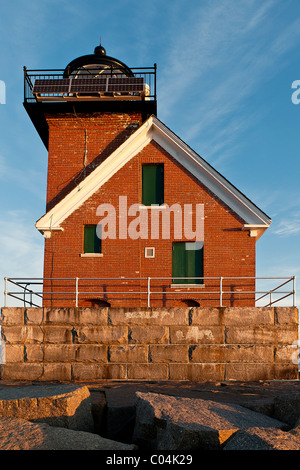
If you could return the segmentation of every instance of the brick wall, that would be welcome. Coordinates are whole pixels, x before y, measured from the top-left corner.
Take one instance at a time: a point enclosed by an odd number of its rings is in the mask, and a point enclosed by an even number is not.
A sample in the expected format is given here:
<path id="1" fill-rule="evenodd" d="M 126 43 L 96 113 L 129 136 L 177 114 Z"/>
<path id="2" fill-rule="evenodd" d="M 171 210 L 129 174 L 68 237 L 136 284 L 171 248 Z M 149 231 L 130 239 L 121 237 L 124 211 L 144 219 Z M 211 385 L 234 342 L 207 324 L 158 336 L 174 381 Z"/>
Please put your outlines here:
<path id="1" fill-rule="evenodd" d="M 231 380 L 250 381 L 298 378 L 298 366 L 292 362 L 297 352 L 292 343 L 298 339 L 298 310 L 294 308 L 236 308 L 158 308 L 146 309 L 124 308 L 104 308 L 100 309 L 86 308 L 3 308 L 1 318 L 2 352 L 1 379 L 5 380 L 76 381 L 87 381 L 107 379 L 120 380 L 175 380 L 208 381 Z"/>
<path id="2" fill-rule="evenodd" d="M 204 277 L 230 276 L 235 277 L 255 276 L 255 238 L 250 237 L 248 231 L 242 230 L 243 221 L 219 199 L 202 185 L 170 155 L 153 141 L 114 175 L 79 208 L 70 215 L 62 224 L 64 232 L 53 232 L 51 238 L 45 240 L 44 278 L 70 278 L 149 277 L 172 277 L 172 242 L 179 240 L 174 237 L 174 226 L 171 222 L 170 239 L 119 239 L 117 223 L 117 238 L 103 240 L 103 258 L 86 258 L 80 256 L 83 251 L 83 228 L 85 224 L 97 224 L 101 218 L 95 214 L 99 204 L 106 203 L 112 204 L 116 209 L 118 223 L 119 217 L 119 196 L 127 196 L 128 207 L 141 201 L 141 169 L 143 163 L 155 162 L 164 163 L 165 187 L 165 203 L 171 206 L 176 202 L 183 208 L 185 204 L 204 204 Z M 200 306 L 219 306 L 219 295 L 193 295 L 195 289 L 190 288 L 188 294 L 177 294 L 169 281 L 156 281 L 157 285 L 155 290 L 165 292 L 165 294 L 153 295 L 151 306 L 160 306 L 167 307 L 184 305 L 186 299 L 200 300 Z M 104 293 L 95 297 L 109 302 L 112 307 L 125 306 L 147 307 L 147 295 L 132 294 L 113 296 L 105 293 L 112 290 L 122 291 L 125 287 L 133 292 L 141 289 L 141 283 L 131 281 L 131 287 L 126 280 L 116 285 L 108 282 L 96 284 L 92 290 L 100 291 Z M 253 295 L 243 295 L 239 293 L 242 289 L 248 291 L 254 290 L 254 281 L 238 281 L 232 280 L 223 287 L 231 292 L 223 298 L 224 306 L 253 305 Z M 53 295 L 43 306 L 75 306 L 75 295 L 66 300 L 61 297 L 55 300 Z M 144 258 L 144 249 L 148 246 L 155 248 L 155 258 Z M 216 290 L 217 280 L 205 282 L 205 291 Z M 88 299 L 94 296 L 81 296 L 79 306 L 89 306 Z M 66 291 L 66 284 L 54 288 Z M 81 146 L 79 161 L 83 158 L 83 147 Z M 85 137 L 80 128 L 81 143 Z M 89 133 L 88 141 L 91 146 L 92 138 Z M 128 217 L 128 224 L 136 217 Z M 72 286 L 67 288 L 74 291 L 74 280 Z M 93 153 L 88 146 L 90 158 Z M 54 142 L 50 153 L 54 153 Z M 142 281 L 144 289 L 147 281 Z M 60 166 L 54 171 L 59 172 Z M 193 229 L 195 230 L 195 216 Z M 184 237 L 180 240 L 189 240 Z M 150 227 L 150 214 L 148 226 Z M 57 146 L 58 137 L 55 141 Z"/>
<path id="3" fill-rule="evenodd" d="M 142 117 L 140 112 L 122 113 L 111 113 L 74 114 L 47 114 L 46 118 L 49 128 L 48 169 L 47 192 L 47 211 L 49 210 L 84 179 L 87 175 L 128 138 L 142 123 Z"/>

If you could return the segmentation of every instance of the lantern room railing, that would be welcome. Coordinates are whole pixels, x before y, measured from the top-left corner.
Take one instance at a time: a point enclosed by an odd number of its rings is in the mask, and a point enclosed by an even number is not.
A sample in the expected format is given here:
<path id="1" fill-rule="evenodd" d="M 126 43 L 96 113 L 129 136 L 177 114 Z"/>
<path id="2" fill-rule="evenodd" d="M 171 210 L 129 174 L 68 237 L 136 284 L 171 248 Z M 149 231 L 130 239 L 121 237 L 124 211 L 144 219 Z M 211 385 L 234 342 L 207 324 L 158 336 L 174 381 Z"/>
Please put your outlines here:
<path id="1" fill-rule="evenodd" d="M 77 73 L 66 76 L 65 71 L 61 69 L 47 70 L 30 70 L 24 67 L 24 103 L 30 103 L 52 101 L 91 101 L 120 100 L 124 101 L 133 100 L 141 100 L 156 101 L 156 63 L 153 67 L 135 68 L 131 68 L 132 76 L 127 76 L 118 69 L 112 66 L 106 68 L 99 74 L 99 69 L 95 69 L 94 74 L 91 68 L 87 70 L 82 69 Z"/>

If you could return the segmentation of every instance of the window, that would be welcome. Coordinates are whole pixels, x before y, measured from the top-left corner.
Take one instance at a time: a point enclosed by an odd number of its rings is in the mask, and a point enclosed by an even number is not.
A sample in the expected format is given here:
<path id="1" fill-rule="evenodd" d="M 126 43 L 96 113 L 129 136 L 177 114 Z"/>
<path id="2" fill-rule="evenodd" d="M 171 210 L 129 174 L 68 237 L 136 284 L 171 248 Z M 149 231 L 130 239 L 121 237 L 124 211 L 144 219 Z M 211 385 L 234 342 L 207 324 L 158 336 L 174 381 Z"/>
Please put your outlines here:
<path id="1" fill-rule="evenodd" d="M 84 228 L 84 253 L 101 253 L 101 239 L 98 237 L 97 232 L 97 225 L 85 225 Z M 98 230 L 99 232 L 99 228 L 98 226 Z"/>
<path id="2" fill-rule="evenodd" d="M 178 277 L 183 279 L 173 279 L 173 284 L 203 284 L 203 279 L 188 279 L 186 278 L 203 277 L 203 242 L 173 242 L 172 263 L 172 277 L 176 278 Z"/>
<path id="3" fill-rule="evenodd" d="M 144 164 L 142 167 L 142 204 L 148 206 L 154 204 L 159 205 L 163 204 L 164 200 L 164 164 Z"/>
<path id="4" fill-rule="evenodd" d="M 153 247 L 145 247 L 145 258 L 155 258 L 155 248 Z"/>

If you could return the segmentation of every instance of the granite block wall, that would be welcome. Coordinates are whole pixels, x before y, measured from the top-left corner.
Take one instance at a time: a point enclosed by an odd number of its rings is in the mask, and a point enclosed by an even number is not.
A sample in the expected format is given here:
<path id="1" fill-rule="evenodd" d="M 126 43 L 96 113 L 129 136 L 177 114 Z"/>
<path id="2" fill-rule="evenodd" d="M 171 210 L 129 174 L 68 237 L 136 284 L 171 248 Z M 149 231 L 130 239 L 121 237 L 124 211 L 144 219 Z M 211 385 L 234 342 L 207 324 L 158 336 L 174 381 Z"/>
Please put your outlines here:
<path id="1" fill-rule="evenodd" d="M 40 381 L 92 381 L 110 379 L 116 380 L 193 381 L 220 381 L 231 380 L 246 381 L 298 379 L 297 351 L 294 344 L 298 339 L 298 309 L 293 307 L 261 308 L 257 307 L 205 308 L 196 307 L 176 308 L 16 308 L 2 308 L 1 319 L 1 380 Z"/>

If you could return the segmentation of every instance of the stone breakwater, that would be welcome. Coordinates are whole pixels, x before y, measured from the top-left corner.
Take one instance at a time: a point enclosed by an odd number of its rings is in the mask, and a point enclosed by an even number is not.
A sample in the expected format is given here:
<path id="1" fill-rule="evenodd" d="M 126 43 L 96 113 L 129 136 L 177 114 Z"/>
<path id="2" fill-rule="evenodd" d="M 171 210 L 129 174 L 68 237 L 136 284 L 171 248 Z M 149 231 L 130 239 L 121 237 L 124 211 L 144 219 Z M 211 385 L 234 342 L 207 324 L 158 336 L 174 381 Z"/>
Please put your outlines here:
<path id="1" fill-rule="evenodd" d="M 69 381 L 116 380 L 209 381 L 240 380 L 245 381 L 298 379 L 298 362 L 292 359 L 296 355 L 295 343 L 298 339 L 298 309 L 293 307 L 261 308 L 257 307 L 207 308 L 196 307 L 186 308 L 9 308 L 2 308 L 1 317 L 2 353 L 1 376 L 2 380 Z"/>
<path id="2" fill-rule="evenodd" d="M 274 383 L 270 382 L 250 384 L 208 383 L 203 386 L 192 382 L 185 387 L 177 386 L 173 388 L 166 384 L 159 383 L 135 384 L 130 387 L 124 383 L 120 386 L 110 383 L 84 385 L 64 384 L 22 384 L 18 386 L 8 383 L 0 382 L 0 450 L 103 450 L 116 452 L 131 451 L 138 456 L 140 452 L 172 451 L 227 450 L 300 450 L 300 386 L 299 381 Z"/>

